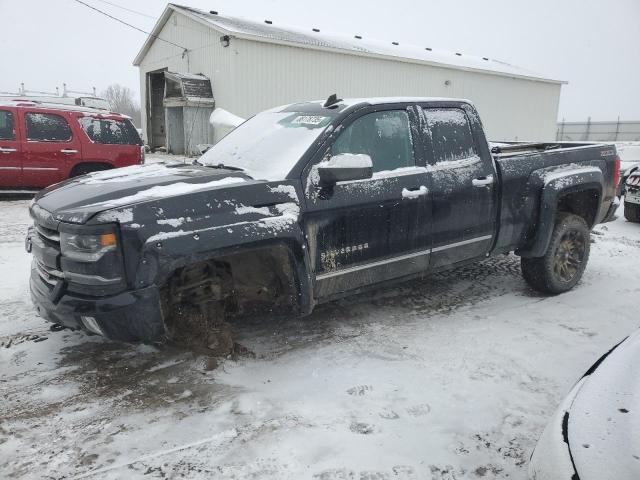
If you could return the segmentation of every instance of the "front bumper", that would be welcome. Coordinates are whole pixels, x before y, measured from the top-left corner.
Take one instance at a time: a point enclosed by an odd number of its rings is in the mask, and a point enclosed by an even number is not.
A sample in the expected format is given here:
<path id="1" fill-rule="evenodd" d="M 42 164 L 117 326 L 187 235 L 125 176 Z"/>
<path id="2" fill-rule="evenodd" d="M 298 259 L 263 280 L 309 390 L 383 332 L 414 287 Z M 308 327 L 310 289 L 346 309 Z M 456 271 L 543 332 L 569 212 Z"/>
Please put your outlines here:
<path id="1" fill-rule="evenodd" d="M 32 267 L 30 281 L 31 298 L 39 315 L 49 322 L 61 324 L 72 329 L 79 329 L 101 334 L 110 339 L 129 342 L 149 342 L 160 340 L 165 332 L 161 306 L 159 289 L 153 286 L 137 290 L 123 292 L 117 295 L 100 297 L 86 297 L 66 292 L 64 286 L 51 290 L 45 285 L 36 269 Z"/>

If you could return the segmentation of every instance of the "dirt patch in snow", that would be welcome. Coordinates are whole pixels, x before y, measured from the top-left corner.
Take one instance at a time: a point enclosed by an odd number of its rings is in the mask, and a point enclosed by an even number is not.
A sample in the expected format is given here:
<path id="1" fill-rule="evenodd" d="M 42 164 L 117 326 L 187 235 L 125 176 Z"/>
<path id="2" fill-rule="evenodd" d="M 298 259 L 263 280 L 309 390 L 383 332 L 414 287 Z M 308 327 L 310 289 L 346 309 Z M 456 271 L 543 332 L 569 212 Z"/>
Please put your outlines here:
<path id="1" fill-rule="evenodd" d="M 173 307 L 170 321 L 168 323 L 168 335 L 170 344 L 188 350 L 198 357 L 198 364 L 205 370 L 212 370 L 218 367 L 220 360 L 226 358 L 236 360 L 241 357 L 256 357 L 250 350 L 234 341 L 234 330 L 231 324 L 225 320 L 225 316 L 221 307 L 203 308 L 186 304 L 181 304 Z"/>
<path id="2" fill-rule="evenodd" d="M 232 353 L 234 344 L 232 334 L 231 326 L 227 323 L 218 308 L 204 309 L 189 305 L 178 305 L 173 308 L 170 322 L 168 326 L 169 336 L 172 342 L 183 347 L 192 348 L 199 352 L 206 353 L 213 356 L 225 356 Z"/>

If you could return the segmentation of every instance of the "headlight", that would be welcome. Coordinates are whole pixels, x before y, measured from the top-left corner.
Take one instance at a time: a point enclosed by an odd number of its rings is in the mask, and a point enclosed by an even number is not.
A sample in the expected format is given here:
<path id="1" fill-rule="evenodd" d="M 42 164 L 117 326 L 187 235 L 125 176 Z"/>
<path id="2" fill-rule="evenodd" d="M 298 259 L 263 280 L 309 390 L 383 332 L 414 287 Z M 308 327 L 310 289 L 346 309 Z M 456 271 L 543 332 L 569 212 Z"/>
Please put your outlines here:
<path id="1" fill-rule="evenodd" d="M 60 238 L 61 240 L 61 248 L 63 256 L 77 261 L 86 262 L 93 262 L 99 260 L 104 254 L 117 249 L 117 238 L 116 234 L 112 232 L 88 235 L 84 234 L 69 233 L 61 232 Z"/>

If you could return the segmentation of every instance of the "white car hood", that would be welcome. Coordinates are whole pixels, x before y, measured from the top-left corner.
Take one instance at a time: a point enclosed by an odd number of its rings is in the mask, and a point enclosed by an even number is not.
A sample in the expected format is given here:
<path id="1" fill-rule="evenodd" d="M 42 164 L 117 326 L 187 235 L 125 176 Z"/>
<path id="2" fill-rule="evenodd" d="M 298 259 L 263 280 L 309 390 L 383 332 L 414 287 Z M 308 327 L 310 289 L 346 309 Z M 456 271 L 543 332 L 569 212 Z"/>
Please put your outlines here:
<path id="1" fill-rule="evenodd" d="M 547 425 L 537 444 L 529 466 L 529 478 L 533 480 L 595 480 L 640 480 L 640 346 L 640 332 L 639 330 L 601 357 L 576 384 L 562 402 Z"/>
<path id="2" fill-rule="evenodd" d="M 600 480 L 609 478 L 619 480 L 636 480 L 640 478 L 640 331 L 631 336 L 614 350 L 598 365 L 592 366 L 592 373 L 587 377 L 576 395 L 569 411 L 568 438 L 573 460 L 581 480 Z"/>

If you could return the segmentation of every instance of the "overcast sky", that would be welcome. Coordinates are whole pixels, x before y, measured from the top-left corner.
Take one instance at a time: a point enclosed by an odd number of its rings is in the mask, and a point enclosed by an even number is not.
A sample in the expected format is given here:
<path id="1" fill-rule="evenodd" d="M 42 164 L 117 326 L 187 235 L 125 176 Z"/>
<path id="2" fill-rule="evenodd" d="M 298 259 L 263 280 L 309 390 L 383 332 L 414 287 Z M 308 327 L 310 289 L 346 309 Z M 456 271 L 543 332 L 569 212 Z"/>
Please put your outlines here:
<path id="1" fill-rule="evenodd" d="M 568 120 L 601 119 L 640 120 L 640 0 L 420 0 L 387 0 L 383 1 L 359 0 L 184 0 L 177 2 L 206 10 L 216 10 L 223 14 L 259 20 L 270 19 L 279 24 L 361 35 L 381 40 L 420 45 L 498 59 L 570 83 L 562 88 L 559 116 Z M 112 82 L 128 86 L 138 93 L 138 73 L 132 61 L 145 39 L 145 35 L 99 14 L 72 0 L 0 0 L 0 52 L 0 91 L 16 91 L 22 81 L 28 89 L 51 91 L 65 82 L 74 90 L 89 90 L 94 86 L 100 91 Z M 83 0 L 148 32 L 167 3 L 157 0 Z M 148 15 L 142 15 L 114 7 L 110 2 Z"/>

